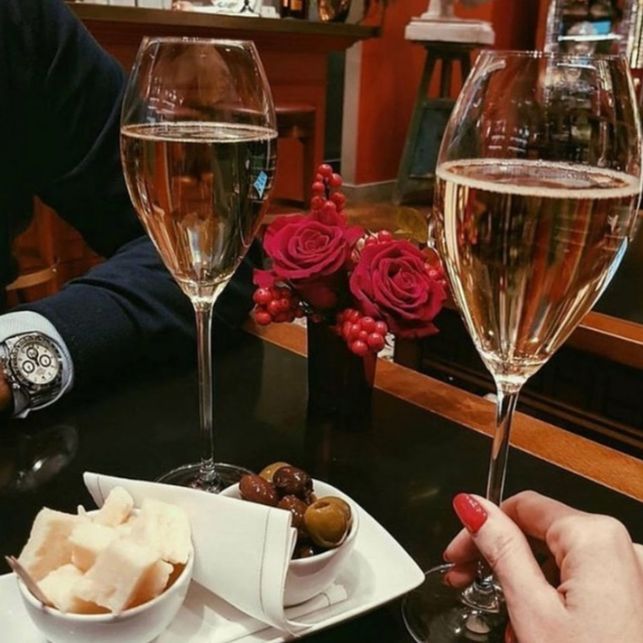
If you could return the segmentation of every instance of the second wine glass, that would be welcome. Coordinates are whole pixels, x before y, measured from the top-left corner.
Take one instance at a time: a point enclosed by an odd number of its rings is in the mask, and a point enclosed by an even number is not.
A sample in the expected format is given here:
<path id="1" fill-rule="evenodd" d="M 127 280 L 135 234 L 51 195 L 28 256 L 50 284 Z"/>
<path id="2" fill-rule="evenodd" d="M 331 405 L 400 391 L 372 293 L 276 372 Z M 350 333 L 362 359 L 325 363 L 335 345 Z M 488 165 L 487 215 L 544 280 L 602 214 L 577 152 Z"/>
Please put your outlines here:
<path id="1" fill-rule="evenodd" d="M 201 462 L 179 467 L 162 477 L 161 481 L 216 491 L 236 482 L 247 470 L 234 465 L 215 463 L 214 452 L 211 335 L 213 307 L 248 250 L 261 222 L 272 186 L 276 160 L 276 120 L 270 89 L 256 49 L 251 42 L 207 39 L 169 38 L 148 38 L 141 43 L 124 98 L 121 123 L 121 155 L 129 193 L 137 213 L 172 276 L 191 301 L 196 314 L 198 354 L 200 426 L 202 446 Z"/>
<path id="2" fill-rule="evenodd" d="M 433 221 L 436 245 L 445 264 L 454 298 L 473 342 L 497 387 L 497 421 L 488 474 L 486 498 L 499 505 L 503 496 L 511 423 L 521 387 L 558 349 L 598 299 L 620 263 L 635 225 L 641 182 L 641 136 L 631 79 L 626 60 L 617 56 L 571 57 L 535 52 L 482 52 L 458 99 L 444 135 L 438 159 Z M 475 581 L 462 592 L 448 587 L 442 582 L 450 567 L 445 564 L 427 572 L 426 583 L 408 596 L 404 605 L 404 619 L 416 642 L 503 642 L 506 622 L 502 594 L 488 569 L 480 563 Z"/>

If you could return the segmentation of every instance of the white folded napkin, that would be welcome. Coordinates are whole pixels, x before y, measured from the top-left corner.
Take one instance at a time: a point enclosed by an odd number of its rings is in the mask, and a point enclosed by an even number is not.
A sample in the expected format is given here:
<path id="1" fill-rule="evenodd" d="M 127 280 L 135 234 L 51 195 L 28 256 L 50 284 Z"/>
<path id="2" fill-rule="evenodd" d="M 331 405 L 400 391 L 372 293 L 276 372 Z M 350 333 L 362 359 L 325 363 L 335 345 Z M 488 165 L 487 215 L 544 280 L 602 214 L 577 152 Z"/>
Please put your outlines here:
<path id="1" fill-rule="evenodd" d="M 188 488 L 145 481 L 120 478 L 87 472 L 83 475 L 85 485 L 99 508 L 113 487 L 121 486 L 131 494 L 137 507 L 148 497 L 178 505 L 186 511 L 190 520 L 195 556 L 193 579 L 205 588 L 252 618 L 281 630 L 294 633 L 308 627 L 307 623 L 291 620 L 304 612 L 285 611 L 283 603 L 284 590 L 288 566 L 296 541 L 296 530 L 292 528 L 290 512 Z M 338 593 L 332 602 L 343 600 Z"/>
<path id="2" fill-rule="evenodd" d="M 193 583 L 183 606 L 168 629 L 159 638 L 157 643 L 184 643 L 189 640 L 204 641 L 211 643 L 230 643 L 265 630 L 275 633 L 274 629 L 238 610 L 197 583 Z M 297 619 L 299 622 L 321 610 L 347 599 L 346 589 L 341 585 L 333 584 L 321 594 L 304 603 L 286 609 L 286 614 L 289 619 Z M 272 640 L 274 636 L 267 635 L 265 640 Z"/>

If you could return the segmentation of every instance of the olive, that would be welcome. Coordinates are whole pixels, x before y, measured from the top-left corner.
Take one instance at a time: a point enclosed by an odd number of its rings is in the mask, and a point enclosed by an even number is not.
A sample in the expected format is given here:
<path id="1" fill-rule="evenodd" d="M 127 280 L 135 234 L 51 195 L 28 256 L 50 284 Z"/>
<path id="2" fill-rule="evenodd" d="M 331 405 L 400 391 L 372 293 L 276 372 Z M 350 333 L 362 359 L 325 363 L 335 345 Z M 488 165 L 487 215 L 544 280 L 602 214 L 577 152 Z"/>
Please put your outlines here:
<path id="1" fill-rule="evenodd" d="M 285 462 L 275 462 L 263 468 L 259 474 L 263 478 L 269 482 L 273 483 L 273 477 L 275 472 L 280 468 L 286 466 L 291 466 Z"/>
<path id="2" fill-rule="evenodd" d="M 252 474 L 247 474 L 241 477 L 239 484 L 239 491 L 242 498 L 249 501 L 270 506 L 276 506 L 279 500 L 278 495 L 273 485 L 258 475 Z"/>
<path id="3" fill-rule="evenodd" d="M 286 465 L 276 470 L 273 477 L 273 483 L 278 493 L 282 497 L 288 495 L 294 495 L 302 500 L 307 501 L 312 493 L 313 482 L 309 474 L 302 470 L 294 466 Z"/>
<path id="4" fill-rule="evenodd" d="M 332 548 L 341 545 L 345 539 L 349 529 L 348 521 L 344 510 L 336 503 L 322 499 L 316 501 L 308 507 L 304 515 L 304 523 L 309 536 L 316 545 L 327 548 Z"/>
<path id="5" fill-rule="evenodd" d="M 324 496 L 318 500 L 328 502 L 332 504 L 336 504 L 344 513 L 347 521 L 348 529 L 350 529 L 352 522 L 352 513 L 350 505 L 346 501 L 339 497 L 335 496 Z"/>
<path id="6" fill-rule="evenodd" d="M 292 515 L 292 526 L 298 530 L 299 535 L 305 535 L 304 514 L 308 507 L 305 502 L 293 495 L 285 495 L 278 503 L 276 507 L 290 511 Z"/>
<path id="7" fill-rule="evenodd" d="M 297 546 L 293 554 L 293 559 L 308 558 L 317 554 L 317 552 L 313 546 L 309 544 L 303 544 Z"/>

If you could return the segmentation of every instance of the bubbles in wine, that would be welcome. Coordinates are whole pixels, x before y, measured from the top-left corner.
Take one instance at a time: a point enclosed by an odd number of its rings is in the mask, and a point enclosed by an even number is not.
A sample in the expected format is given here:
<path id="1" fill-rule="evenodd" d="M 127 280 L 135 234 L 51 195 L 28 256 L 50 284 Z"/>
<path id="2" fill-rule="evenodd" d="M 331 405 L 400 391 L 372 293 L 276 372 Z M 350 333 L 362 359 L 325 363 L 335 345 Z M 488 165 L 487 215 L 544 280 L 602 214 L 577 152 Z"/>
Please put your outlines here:
<path id="1" fill-rule="evenodd" d="M 618 265 L 627 245 L 628 235 L 634 224 L 640 188 L 639 178 L 621 172 L 572 164 L 522 160 L 483 159 L 443 163 L 437 170 L 434 222 L 437 246 L 444 259 L 454 295 L 479 352 L 495 377 L 518 383 L 536 371 L 561 344 L 598 299 Z"/>

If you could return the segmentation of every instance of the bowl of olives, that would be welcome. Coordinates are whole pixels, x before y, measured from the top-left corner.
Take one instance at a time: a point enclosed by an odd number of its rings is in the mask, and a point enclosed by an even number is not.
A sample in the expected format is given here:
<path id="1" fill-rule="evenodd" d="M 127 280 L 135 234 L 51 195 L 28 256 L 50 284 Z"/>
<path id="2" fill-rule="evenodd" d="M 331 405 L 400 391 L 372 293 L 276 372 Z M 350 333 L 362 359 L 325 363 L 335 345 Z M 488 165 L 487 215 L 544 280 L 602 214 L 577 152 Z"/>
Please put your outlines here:
<path id="1" fill-rule="evenodd" d="M 258 474 L 246 474 L 239 483 L 224 490 L 222 495 L 290 511 L 292 515 L 292 526 L 297 529 L 297 542 L 289 565 L 284 592 L 284 603 L 286 607 L 304 602 L 324 591 L 333 583 L 353 550 L 359 525 L 359 514 L 353 502 L 344 494 L 330 485 L 312 478 L 303 470 L 284 462 L 277 462 L 266 467 Z"/>

